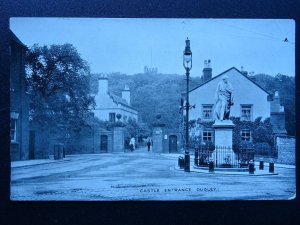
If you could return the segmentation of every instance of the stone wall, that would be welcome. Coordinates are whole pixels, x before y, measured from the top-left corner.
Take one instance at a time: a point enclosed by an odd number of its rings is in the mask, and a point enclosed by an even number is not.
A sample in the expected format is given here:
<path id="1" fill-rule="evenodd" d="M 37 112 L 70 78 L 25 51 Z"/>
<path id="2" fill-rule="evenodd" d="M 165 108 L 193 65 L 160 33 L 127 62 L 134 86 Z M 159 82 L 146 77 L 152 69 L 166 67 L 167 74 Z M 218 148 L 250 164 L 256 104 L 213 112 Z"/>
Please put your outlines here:
<path id="1" fill-rule="evenodd" d="M 158 126 L 156 127 L 154 127 L 153 130 L 152 140 L 153 144 L 153 151 L 158 153 L 162 153 L 163 151 L 163 128 Z"/>
<path id="2" fill-rule="evenodd" d="M 124 152 L 124 128 L 122 127 L 114 127 L 113 132 L 113 152 Z"/>
<path id="3" fill-rule="evenodd" d="M 295 161 L 296 157 L 295 152 L 295 138 L 293 137 L 277 137 L 276 140 L 276 145 L 278 152 L 278 158 L 277 162 L 279 163 L 286 164 L 290 164 L 295 165 Z"/>

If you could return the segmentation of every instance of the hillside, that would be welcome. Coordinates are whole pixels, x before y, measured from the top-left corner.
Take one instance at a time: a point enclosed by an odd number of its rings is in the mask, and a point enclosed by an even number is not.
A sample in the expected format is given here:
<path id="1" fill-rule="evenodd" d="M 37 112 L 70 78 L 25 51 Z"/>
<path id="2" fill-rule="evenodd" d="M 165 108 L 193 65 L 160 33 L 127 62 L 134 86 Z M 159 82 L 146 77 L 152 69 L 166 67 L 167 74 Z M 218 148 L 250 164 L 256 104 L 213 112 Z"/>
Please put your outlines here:
<path id="1" fill-rule="evenodd" d="M 128 85 L 131 91 L 131 100 L 132 106 L 138 110 L 140 115 L 140 120 L 150 125 L 154 121 L 155 117 L 159 112 L 162 116 L 162 119 L 166 124 L 168 128 L 177 128 L 179 124 L 179 110 L 181 93 L 185 92 L 186 86 L 185 75 L 169 74 L 142 74 L 129 75 L 118 73 L 112 73 L 108 75 L 109 91 L 121 96 L 121 91 L 125 85 Z M 286 113 L 286 127 L 289 134 L 294 135 L 295 133 L 295 82 L 294 78 L 283 75 L 278 75 L 275 77 L 264 74 L 257 74 L 255 77 L 257 83 L 271 93 L 274 93 L 277 89 L 280 94 L 282 103 L 285 107 Z M 201 84 L 200 77 L 195 78 L 191 77 L 190 88 L 192 88 Z M 97 92 L 97 83 L 95 79 L 92 83 L 94 92 Z M 94 74 L 94 78 L 98 76 Z"/>

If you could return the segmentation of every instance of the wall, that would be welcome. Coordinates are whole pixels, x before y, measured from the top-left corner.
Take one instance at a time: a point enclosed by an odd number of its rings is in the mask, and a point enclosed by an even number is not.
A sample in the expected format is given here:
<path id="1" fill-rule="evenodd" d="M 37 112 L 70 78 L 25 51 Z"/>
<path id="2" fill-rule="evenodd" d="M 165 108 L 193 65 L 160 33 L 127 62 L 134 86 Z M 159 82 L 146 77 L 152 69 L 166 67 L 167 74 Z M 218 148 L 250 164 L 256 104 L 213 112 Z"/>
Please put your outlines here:
<path id="1" fill-rule="evenodd" d="M 241 74 L 235 69 L 231 69 L 222 75 L 208 82 L 207 83 L 191 92 L 190 93 L 190 104 L 192 105 L 196 104 L 196 108 L 191 110 L 190 111 L 190 120 L 200 118 L 202 117 L 202 104 L 215 104 L 215 92 L 218 84 L 222 79 L 225 74 L 229 76 L 229 81 L 232 85 L 234 90 L 233 97 L 234 104 L 231 108 L 231 112 L 230 116 L 239 117 L 241 116 L 241 111 L 240 104 L 253 104 L 253 119 L 254 119 L 260 116 L 264 118 L 270 117 L 270 102 L 267 101 L 268 94 L 248 79 Z"/>
<path id="2" fill-rule="evenodd" d="M 121 121 L 123 121 L 124 116 L 126 116 L 128 121 L 128 118 L 132 118 L 133 119 L 138 120 L 138 116 L 136 112 L 136 111 L 119 104 L 118 106 L 113 108 L 113 107 L 110 108 L 96 109 L 93 111 L 96 117 L 101 120 L 105 121 L 106 119 L 108 122 L 109 118 L 109 113 L 115 113 L 115 115 L 120 114 L 122 115 Z M 117 117 L 116 120 L 117 122 Z"/>
<path id="3" fill-rule="evenodd" d="M 30 122 L 30 126 L 29 124 L 30 130 L 28 131 L 31 131 L 35 133 L 34 144 L 33 142 L 34 148 L 34 159 L 45 159 L 49 158 L 50 152 L 50 150 L 52 150 L 51 154 L 53 154 L 53 149 L 50 149 L 51 142 L 50 144 L 49 139 L 49 133 L 48 129 L 43 129 L 40 125 L 36 123 Z"/>
<path id="4" fill-rule="evenodd" d="M 25 47 L 18 43 L 17 44 L 13 39 L 10 46 L 11 52 L 10 77 L 10 86 L 11 90 L 10 95 L 10 103 L 11 111 L 19 113 L 19 116 L 17 121 L 16 138 L 16 142 L 10 144 L 11 150 L 11 160 L 24 160 L 28 159 L 29 155 L 29 133 L 28 126 L 29 128 L 28 113 L 28 95 L 26 94 L 25 77 Z"/>
<path id="5" fill-rule="evenodd" d="M 296 157 L 295 152 L 295 138 L 291 137 L 277 137 L 276 139 L 276 143 L 278 154 L 278 158 L 277 162 L 279 163 L 286 164 L 290 164 L 295 165 L 295 161 Z"/>
<path id="6" fill-rule="evenodd" d="M 163 127 L 155 126 L 157 127 L 153 127 L 152 141 L 153 143 L 153 152 L 160 153 L 162 153 L 164 149 L 163 138 Z"/>

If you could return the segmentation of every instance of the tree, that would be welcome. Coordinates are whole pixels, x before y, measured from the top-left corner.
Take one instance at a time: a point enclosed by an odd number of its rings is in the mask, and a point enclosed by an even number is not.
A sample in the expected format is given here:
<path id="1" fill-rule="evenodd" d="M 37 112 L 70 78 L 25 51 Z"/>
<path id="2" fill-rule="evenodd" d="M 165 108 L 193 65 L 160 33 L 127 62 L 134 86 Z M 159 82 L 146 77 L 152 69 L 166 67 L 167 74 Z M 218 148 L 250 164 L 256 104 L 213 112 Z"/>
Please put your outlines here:
<path id="1" fill-rule="evenodd" d="M 82 59 L 76 49 L 71 44 L 44 46 L 40 46 L 36 44 L 28 50 L 26 57 L 26 76 L 30 94 L 30 119 L 45 127 L 57 128 L 62 127 L 70 133 L 79 133 L 82 127 L 88 124 L 87 120 L 91 117 L 90 110 L 94 105 L 94 100 L 90 95 L 90 85 L 89 87 L 90 71 L 87 62 Z"/>

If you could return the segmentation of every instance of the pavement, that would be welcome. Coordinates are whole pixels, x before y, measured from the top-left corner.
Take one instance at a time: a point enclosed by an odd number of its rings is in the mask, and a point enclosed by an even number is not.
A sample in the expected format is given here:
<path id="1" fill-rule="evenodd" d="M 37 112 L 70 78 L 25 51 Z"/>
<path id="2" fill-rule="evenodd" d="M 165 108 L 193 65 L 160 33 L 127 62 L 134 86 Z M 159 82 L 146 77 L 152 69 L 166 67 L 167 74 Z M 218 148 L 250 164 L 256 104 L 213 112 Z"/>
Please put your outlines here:
<path id="1" fill-rule="evenodd" d="M 187 173 L 177 168 L 177 159 L 180 154 L 160 154 L 141 148 L 133 152 L 74 155 L 67 155 L 64 160 L 54 160 L 50 159 L 21 161 L 11 163 L 11 201 L 37 200 L 46 201 L 53 200 L 84 201 L 156 200 L 273 200 L 286 200 L 295 198 L 295 167 L 288 165 L 275 165 L 276 176 L 253 176 L 246 174 L 239 176 L 233 174 L 198 172 Z"/>

